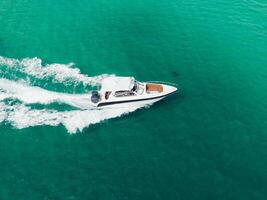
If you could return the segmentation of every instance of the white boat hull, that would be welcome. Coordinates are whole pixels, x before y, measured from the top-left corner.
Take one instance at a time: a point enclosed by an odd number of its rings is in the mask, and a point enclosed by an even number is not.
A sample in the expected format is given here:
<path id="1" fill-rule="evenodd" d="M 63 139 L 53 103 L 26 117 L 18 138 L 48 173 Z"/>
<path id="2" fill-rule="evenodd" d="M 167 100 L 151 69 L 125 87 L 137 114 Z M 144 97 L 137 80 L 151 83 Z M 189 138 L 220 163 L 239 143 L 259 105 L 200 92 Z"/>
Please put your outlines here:
<path id="1" fill-rule="evenodd" d="M 116 108 L 135 107 L 142 107 L 151 105 L 156 102 L 159 101 L 168 96 L 171 94 L 175 93 L 177 90 L 177 88 L 172 86 L 161 84 L 163 87 L 163 92 L 159 93 L 155 92 L 156 93 L 147 93 L 145 90 L 142 95 L 123 97 L 119 98 L 113 97 L 108 100 L 106 100 L 99 102 L 97 106 L 99 109 L 106 108 Z"/>
<path id="2" fill-rule="evenodd" d="M 162 99 L 166 97 L 160 97 L 162 98 L 152 99 L 144 100 L 140 101 L 126 102 L 115 103 L 113 104 L 101 106 L 97 107 L 100 109 L 111 108 L 119 108 L 136 107 L 140 107 L 140 108 L 142 107 L 149 106 Z"/>

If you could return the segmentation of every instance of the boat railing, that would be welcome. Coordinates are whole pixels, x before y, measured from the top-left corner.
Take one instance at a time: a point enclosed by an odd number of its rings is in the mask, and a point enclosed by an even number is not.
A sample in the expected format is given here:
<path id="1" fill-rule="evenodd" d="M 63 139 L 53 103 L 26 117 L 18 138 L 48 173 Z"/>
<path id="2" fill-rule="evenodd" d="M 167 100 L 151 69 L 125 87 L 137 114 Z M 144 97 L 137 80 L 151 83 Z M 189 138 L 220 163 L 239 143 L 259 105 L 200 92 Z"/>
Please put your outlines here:
<path id="1" fill-rule="evenodd" d="M 165 84 L 172 86 L 178 87 L 178 84 L 174 83 L 167 82 L 161 81 L 145 81 L 148 83 L 152 83 Z"/>

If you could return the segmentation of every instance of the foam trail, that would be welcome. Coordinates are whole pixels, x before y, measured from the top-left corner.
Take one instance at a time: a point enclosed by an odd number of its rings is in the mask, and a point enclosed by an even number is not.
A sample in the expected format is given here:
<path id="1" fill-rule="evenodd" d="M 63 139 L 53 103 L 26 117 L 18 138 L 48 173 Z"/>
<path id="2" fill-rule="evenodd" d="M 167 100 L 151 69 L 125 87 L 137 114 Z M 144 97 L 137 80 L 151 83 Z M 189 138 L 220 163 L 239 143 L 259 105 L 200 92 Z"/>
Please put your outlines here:
<path id="1" fill-rule="evenodd" d="M 98 123 L 104 120 L 117 117 L 134 111 L 147 105 L 134 106 L 126 108 L 116 108 L 96 109 L 92 104 L 90 100 L 90 93 L 84 94 L 71 94 L 46 90 L 42 87 L 48 84 L 50 88 L 54 88 L 54 84 L 61 84 L 67 86 L 69 89 L 69 83 L 72 87 L 76 84 L 81 84 L 85 86 L 92 86 L 101 84 L 103 78 L 110 75 L 103 74 L 103 75 L 92 77 L 82 74 L 78 68 L 74 68 L 72 63 L 66 65 L 64 64 L 52 64 L 42 65 L 42 60 L 38 58 L 26 58 L 19 60 L 0 56 L 0 123 L 6 123 L 10 124 L 15 128 L 20 129 L 30 127 L 47 125 L 52 126 L 57 126 L 61 124 L 66 127 L 69 133 L 76 133 L 77 131 L 81 131 L 92 124 Z M 55 102 L 67 104 L 76 108 L 76 110 L 67 111 L 69 110 L 62 111 L 51 109 L 45 106 Z M 33 108 L 32 104 L 42 104 L 44 109 Z M 36 82 L 36 80 L 41 87 L 34 86 Z"/>
<path id="2" fill-rule="evenodd" d="M 20 83 L 1 78 L 0 79 L 0 88 L 2 91 L 0 94 L 0 100 L 4 100 L 10 98 L 19 100 L 26 104 L 37 104 L 37 103 L 46 105 L 54 102 L 63 103 L 82 109 L 89 109 L 93 107 L 93 105 L 90 100 L 91 94 L 69 94 L 50 91 L 37 87 L 30 86 L 23 82 Z"/>
<path id="3" fill-rule="evenodd" d="M 55 110 L 51 110 L 41 109 L 43 110 L 32 109 L 24 105 L 7 105 L 3 103 L 0 103 L 0 122 L 4 121 L 8 122 L 16 128 L 20 129 L 30 127 L 43 125 L 56 126 L 61 124 L 65 126 L 69 133 L 76 133 L 77 131 L 81 131 L 86 127 L 90 126 L 92 124 L 98 123 L 104 120 L 117 117 L 134 111 L 140 107 L 135 107 L 120 109 L 115 109 L 93 110 L 82 110 L 66 111 L 60 112 Z"/>
<path id="4" fill-rule="evenodd" d="M 103 74 L 99 76 L 91 77 L 86 76 L 88 75 L 81 74 L 80 69 L 78 68 L 74 68 L 74 63 L 64 64 L 60 64 L 56 63 L 52 64 L 42 65 L 42 60 L 36 57 L 34 58 L 25 58 L 21 60 L 10 58 L 8 58 L 0 56 L 0 66 L 5 66 L 9 68 L 17 71 L 22 72 L 29 76 L 32 76 L 36 78 L 41 79 L 53 78 L 53 80 L 62 83 L 70 81 L 74 81 L 78 83 L 79 82 L 85 85 L 97 85 L 101 82 L 104 77 L 110 76 L 112 75 Z"/>

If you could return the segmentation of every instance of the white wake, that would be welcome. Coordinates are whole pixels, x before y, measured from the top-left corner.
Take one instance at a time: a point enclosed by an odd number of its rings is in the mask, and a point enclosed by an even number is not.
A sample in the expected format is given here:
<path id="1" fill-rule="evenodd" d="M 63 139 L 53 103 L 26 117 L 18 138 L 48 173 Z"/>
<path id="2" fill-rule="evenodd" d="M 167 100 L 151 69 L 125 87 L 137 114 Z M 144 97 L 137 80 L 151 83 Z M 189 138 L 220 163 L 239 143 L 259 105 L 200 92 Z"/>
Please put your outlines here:
<path id="1" fill-rule="evenodd" d="M 64 84 L 66 82 L 71 81 L 81 83 L 85 85 L 96 85 L 100 83 L 104 77 L 108 76 L 107 74 L 99 75 L 101 76 L 89 77 L 81 73 L 79 68 L 74 68 L 74 63 L 64 64 L 60 64 L 56 63 L 52 64 L 42 65 L 42 60 L 38 58 L 25 58 L 20 60 L 18 59 L 8 58 L 0 56 L 0 66 L 5 66 L 9 68 L 7 69 L 11 69 L 11 72 L 20 72 L 25 73 L 28 77 L 32 76 L 36 78 L 41 79 L 53 78 L 53 81 L 56 81 Z"/>
<path id="2" fill-rule="evenodd" d="M 57 102 L 58 103 L 63 103 L 82 109 L 89 109 L 93 108 L 93 105 L 90 100 L 91 95 L 90 93 L 86 94 L 71 94 L 55 92 L 46 90 L 39 87 L 30 86 L 26 83 L 22 81 L 18 82 L 11 81 L 7 79 L 0 78 L 0 102 L 1 100 L 10 99 L 16 99 L 21 101 L 25 104 L 27 105 L 34 104 L 42 104 L 46 105 Z"/>
<path id="3" fill-rule="evenodd" d="M 27 58 L 21 60 L 6 58 L 0 56 L 0 74 L 2 78 L 0 78 L 0 123 L 6 123 L 10 124 L 15 128 L 21 129 L 29 127 L 46 125 L 53 126 L 57 126 L 61 124 L 65 126 L 69 133 L 76 133 L 77 131 L 81 131 L 92 124 L 98 123 L 104 120 L 117 117 L 134 111 L 144 106 L 129 107 L 127 108 L 118 108 L 114 109 L 110 108 L 102 109 L 96 109 L 92 104 L 90 100 L 91 96 L 89 92 L 82 94 L 71 94 L 52 91 L 33 85 L 31 81 L 36 79 L 45 80 L 49 78 L 58 83 L 64 84 L 69 81 L 85 85 L 97 85 L 101 83 L 102 79 L 109 75 L 103 75 L 92 77 L 82 74 L 78 68 L 74 68 L 71 64 L 67 65 L 61 64 L 53 64 L 42 66 L 40 59 L 36 58 L 31 59 Z M 48 108 L 48 105 L 53 103 L 66 104 L 72 106 L 74 110 L 59 110 Z M 12 79 L 12 74 L 7 74 L 9 70 L 13 73 L 17 72 L 22 73 L 24 76 Z M 33 104 L 38 104 L 42 105 L 42 109 L 34 108 Z M 29 80 L 30 75 L 32 79 Z"/>
<path id="4" fill-rule="evenodd" d="M 36 110 L 38 109 L 32 109 L 22 104 L 10 105 L 4 104 L 2 101 L 0 104 L 0 123 L 5 121 L 9 123 L 16 128 L 20 129 L 34 126 L 47 125 L 53 126 L 57 126 L 61 124 L 65 126 L 69 133 L 75 133 L 79 130 L 80 131 L 92 124 L 95 124 L 107 119 L 118 117 L 124 114 L 135 111 L 138 107 L 125 108 L 121 109 L 114 109 L 92 110 L 82 110 L 64 111 L 60 111 L 44 109 Z"/>

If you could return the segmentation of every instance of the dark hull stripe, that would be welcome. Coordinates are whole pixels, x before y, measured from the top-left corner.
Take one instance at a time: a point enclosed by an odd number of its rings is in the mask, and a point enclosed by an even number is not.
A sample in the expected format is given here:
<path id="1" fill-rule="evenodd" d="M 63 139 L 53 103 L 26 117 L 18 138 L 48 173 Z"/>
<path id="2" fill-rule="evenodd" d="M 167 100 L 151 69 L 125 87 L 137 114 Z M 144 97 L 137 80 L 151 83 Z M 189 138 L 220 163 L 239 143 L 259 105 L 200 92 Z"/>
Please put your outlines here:
<path id="1" fill-rule="evenodd" d="M 119 104 L 123 103 L 136 102 L 140 101 L 151 100 L 165 97 L 175 93 L 176 91 L 173 92 L 165 95 L 164 95 L 156 97 L 147 98 L 143 99 L 129 100 L 125 101 L 121 101 L 107 102 L 99 103 L 97 107 L 107 106 L 108 105 Z"/>

